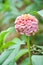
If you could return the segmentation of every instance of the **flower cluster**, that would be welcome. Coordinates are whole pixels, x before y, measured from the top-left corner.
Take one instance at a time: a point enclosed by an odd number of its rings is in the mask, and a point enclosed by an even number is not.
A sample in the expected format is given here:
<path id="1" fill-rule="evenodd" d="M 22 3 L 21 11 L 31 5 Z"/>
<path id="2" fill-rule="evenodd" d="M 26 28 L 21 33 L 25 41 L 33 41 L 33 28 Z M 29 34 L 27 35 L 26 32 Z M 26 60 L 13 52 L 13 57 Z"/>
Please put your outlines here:
<path id="1" fill-rule="evenodd" d="M 33 16 L 29 14 L 23 14 L 25 15 L 18 16 L 15 21 L 15 27 L 17 32 L 20 32 L 20 34 L 26 34 L 28 36 L 33 35 L 37 32 L 38 28 L 38 20 Z"/>

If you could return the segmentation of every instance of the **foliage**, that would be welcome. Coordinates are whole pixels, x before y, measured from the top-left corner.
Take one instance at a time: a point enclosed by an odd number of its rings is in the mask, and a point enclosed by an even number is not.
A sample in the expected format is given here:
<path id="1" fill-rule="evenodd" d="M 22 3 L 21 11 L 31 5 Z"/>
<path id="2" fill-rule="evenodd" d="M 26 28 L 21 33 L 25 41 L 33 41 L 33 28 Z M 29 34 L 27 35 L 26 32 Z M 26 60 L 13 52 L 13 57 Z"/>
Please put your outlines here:
<path id="1" fill-rule="evenodd" d="M 30 37 L 31 47 L 32 57 L 32 61 L 33 65 L 39 65 L 37 64 L 42 65 L 43 65 L 43 0 L 0 0 L 0 65 L 30 65 L 30 62 L 28 56 L 28 50 L 26 44 L 26 39 L 23 35 L 22 37 L 18 32 L 18 34 L 14 32 L 16 32 L 14 26 L 14 22 L 17 16 L 21 15 L 22 14 L 28 13 L 33 15 L 38 19 L 39 23 L 39 30 L 36 34 L 36 35 Z M 7 37 L 12 38 L 9 42 L 7 38 Z M 22 59 L 21 62 L 19 60 Z M 40 63 L 39 61 L 40 58 Z M 12 37 L 13 35 L 13 39 Z M 25 59 L 24 57 L 25 55 Z M 17 62 L 19 61 L 19 63 Z"/>

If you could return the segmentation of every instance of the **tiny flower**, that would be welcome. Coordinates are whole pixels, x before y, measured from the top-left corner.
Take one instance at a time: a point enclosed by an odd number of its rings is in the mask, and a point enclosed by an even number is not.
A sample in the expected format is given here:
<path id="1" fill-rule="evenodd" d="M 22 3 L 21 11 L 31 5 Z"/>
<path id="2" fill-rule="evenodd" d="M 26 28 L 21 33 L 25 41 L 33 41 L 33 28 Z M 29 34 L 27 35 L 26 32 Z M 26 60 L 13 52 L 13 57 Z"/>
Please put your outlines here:
<path id="1" fill-rule="evenodd" d="M 15 25 L 16 31 L 20 33 L 21 34 L 26 34 L 28 36 L 34 35 L 38 30 L 38 20 L 33 16 L 29 14 L 23 14 L 25 15 L 18 16 L 15 21 Z"/>

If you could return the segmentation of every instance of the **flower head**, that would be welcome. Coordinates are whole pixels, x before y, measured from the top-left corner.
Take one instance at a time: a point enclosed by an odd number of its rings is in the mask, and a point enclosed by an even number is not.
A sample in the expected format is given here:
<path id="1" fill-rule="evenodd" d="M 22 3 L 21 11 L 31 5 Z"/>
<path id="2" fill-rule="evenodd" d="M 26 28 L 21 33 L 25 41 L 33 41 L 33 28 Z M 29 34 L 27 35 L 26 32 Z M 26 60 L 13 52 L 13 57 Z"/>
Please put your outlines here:
<path id="1" fill-rule="evenodd" d="M 29 14 L 23 14 L 25 15 L 18 16 L 15 21 L 15 27 L 17 32 L 20 32 L 20 34 L 26 34 L 28 36 L 33 35 L 37 32 L 38 28 L 38 20 L 33 16 Z"/>

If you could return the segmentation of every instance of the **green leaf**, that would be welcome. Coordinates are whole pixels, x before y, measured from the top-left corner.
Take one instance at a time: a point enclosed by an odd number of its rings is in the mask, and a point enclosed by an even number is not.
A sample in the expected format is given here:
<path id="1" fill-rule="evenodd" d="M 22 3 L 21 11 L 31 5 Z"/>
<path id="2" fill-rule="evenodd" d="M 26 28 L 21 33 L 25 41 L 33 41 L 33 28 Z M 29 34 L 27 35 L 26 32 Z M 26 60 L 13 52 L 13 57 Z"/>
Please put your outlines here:
<path id="1" fill-rule="evenodd" d="M 25 44 L 24 41 L 23 41 L 18 38 L 14 38 L 14 39 L 6 43 L 0 47 L 0 51 L 1 51 L 15 44 Z M 15 47 L 15 46 L 14 45 L 14 47 Z"/>
<path id="2" fill-rule="evenodd" d="M 42 15 L 43 15 L 43 13 L 41 16 L 39 13 L 39 11 L 34 11 L 30 13 L 35 16 L 36 16 L 37 20 L 38 18 L 39 23 L 43 23 Z M 43 11 L 43 10 L 42 9 L 42 11 Z"/>
<path id="3" fill-rule="evenodd" d="M 17 65 L 15 61 L 11 61 L 8 65 Z"/>
<path id="4" fill-rule="evenodd" d="M 0 51 L 1 51 L 15 44 L 21 44 L 19 45 L 24 44 L 25 44 L 23 40 L 21 40 L 18 38 L 14 38 L 14 39 L 6 43 L 0 47 Z M 14 47 L 15 47 L 15 46 L 14 45 Z"/>
<path id="5" fill-rule="evenodd" d="M 9 33 L 13 31 L 14 29 L 15 28 L 12 27 L 8 28 L 8 29 L 1 32 L 0 35 L 0 47 L 4 42 L 5 44 L 5 40 Z"/>
<path id="6" fill-rule="evenodd" d="M 14 61 L 14 59 L 18 52 L 20 48 L 20 44 L 19 47 L 15 48 L 9 56 L 5 61 L 5 63 L 4 61 L 2 65 L 8 65 L 13 59 Z M 6 52 L 7 52 L 7 51 L 6 50 Z"/>
<path id="7" fill-rule="evenodd" d="M 4 50 L 9 47 L 11 47 L 9 46 L 16 47 L 12 45 L 17 44 L 25 44 L 24 41 L 23 41 L 18 38 L 14 38 L 14 39 L 6 43 L 0 47 L 0 51 Z"/>
<path id="8" fill-rule="evenodd" d="M 13 49 L 20 48 L 21 44 L 16 44 L 12 46 L 7 49 Z"/>
<path id="9" fill-rule="evenodd" d="M 6 60 L 13 50 L 11 49 L 12 50 L 7 50 L 3 52 L 0 56 L 0 65 Z"/>
<path id="10" fill-rule="evenodd" d="M 30 62 L 28 56 L 27 58 L 23 60 L 20 64 L 21 65 L 30 65 Z"/>
<path id="11" fill-rule="evenodd" d="M 43 65 L 43 56 L 41 55 L 33 55 L 32 57 L 33 65 Z"/>
<path id="12" fill-rule="evenodd" d="M 21 0 L 17 2 L 16 1 L 15 5 L 17 8 L 21 8 L 23 6 L 23 2 Z"/>
<path id="13" fill-rule="evenodd" d="M 13 39 L 14 43 L 19 44 L 25 44 L 23 40 L 20 40 L 19 38 L 15 38 Z"/>
<path id="14" fill-rule="evenodd" d="M 39 10 L 41 11 L 38 11 L 38 13 L 43 19 L 43 10 Z"/>
<path id="15" fill-rule="evenodd" d="M 32 4 L 34 3 L 31 4 L 25 8 L 22 12 L 23 13 L 30 13 L 34 11 L 36 11 L 40 8 L 37 6 L 36 8 L 36 4 Z"/>
<path id="16" fill-rule="evenodd" d="M 15 44 L 15 43 L 11 41 L 9 42 L 8 42 L 1 46 L 0 51 L 2 51 L 11 46 Z"/>
<path id="17" fill-rule="evenodd" d="M 15 59 L 16 61 L 25 54 L 28 53 L 28 49 L 21 49 L 15 57 Z"/>

